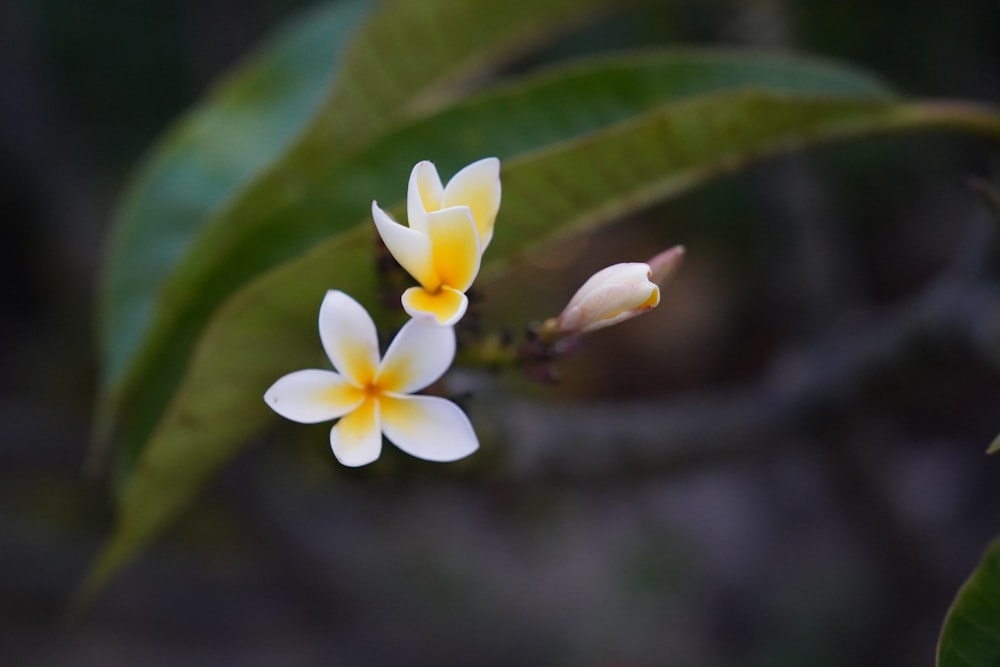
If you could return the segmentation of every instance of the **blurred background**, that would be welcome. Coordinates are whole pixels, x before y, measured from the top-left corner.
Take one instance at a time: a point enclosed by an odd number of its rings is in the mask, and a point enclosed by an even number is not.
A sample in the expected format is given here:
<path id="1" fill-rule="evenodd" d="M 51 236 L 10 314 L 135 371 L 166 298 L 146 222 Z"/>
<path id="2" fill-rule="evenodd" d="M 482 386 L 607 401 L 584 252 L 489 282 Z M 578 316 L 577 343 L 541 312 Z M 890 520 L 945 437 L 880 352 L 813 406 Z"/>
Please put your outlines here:
<path id="1" fill-rule="evenodd" d="M 310 3 L 293 0 L 128 1 L 10 0 L 0 4 L 0 285 L 0 429 L 0 662 L 37 665 L 313 664 L 814 666 L 931 664 L 936 634 L 952 596 L 1000 527 L 1000 463 L 982 452 L 1000 429 L 1000 285 L 997 281 L 997 223 L 969 179 L 997 179 L 996 147 L 961 136 L 896 136 L 830 146 L 771 160 L 556 250 L 523 272 L 527 318 L 553 316 L 580 282 L 607 263 L 645 259 L 669 244 L 685 243 L 689 257 L 656 312 L 593 336 L 579 354 L 558 364 L 563 383 L 545 388 L 517 378 L 458 374 L 485 446 L 470 462 L 442 467 L 407 459 L 390 447 L 379 464 L 358 472 L 338 467 L 325 444 L 326 427 L 275 430 L 231 465 L 196 507 L 115 581 L 87 614 L 69 619 L 64 606 L 114 519 L 107 485 L 82 474 L 96 383 L 92 312 L 108 225 L 117 194 L 155 137 L 268 31 Z M 826 55 L 865 67 L 914 97 L 961 97 L 1000 104 L 1000 5 L 991 0 L 945 5 L 927 0 L 868 2 L 719 1 L 670 3 L 618 13 L 508 67 L 505 77 L 547 59 L 648 45 L 715 44 Z"/>

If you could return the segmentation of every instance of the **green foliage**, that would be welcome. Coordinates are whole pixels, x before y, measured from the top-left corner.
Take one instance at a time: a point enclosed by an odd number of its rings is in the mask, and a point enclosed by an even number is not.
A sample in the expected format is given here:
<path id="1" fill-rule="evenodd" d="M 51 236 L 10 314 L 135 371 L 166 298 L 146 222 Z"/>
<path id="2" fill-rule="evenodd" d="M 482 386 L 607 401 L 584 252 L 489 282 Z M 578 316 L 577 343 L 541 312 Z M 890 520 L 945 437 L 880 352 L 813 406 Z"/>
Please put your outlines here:
<path id="1" fill-rule="evenodd" d="M 179 371 L 207 318 L 225 297 L 257 273 L 298 254 L 320 240 L 365 218 L 373 195 L 402 196 L 409 169 L 417 156 L 432 156 L 446 173 L 483 154 L 494 153 L 506 160 L 622 122 L 671 101 L 748 84 L 777 92 L 811 95 L 823 89 L 882 100 L 888 94 L 870 79 L 825 65 L 691 53 L 685 54 L 652 54 L 595 61 L 586 66 L 559 70 L 449 105 L 432 116 L 400 125 L 370 143 L 366 150 L 345 160 L 336 141 L 317 131 L 308 132 L 301 145 L 314 147 L 307 156 L 293 151 L 235 200 L 199 237 L 191 251 L 166 282 L 170 300 L 160 308 L 124 391 L 130 396 L 125 405 L 130 418 L 123 434 L 127 452 L 134 452 L 148 436 L 166 398 L 171 394 Z"/>
<path id="2" fill-rule="evenodd" d="M 100 302 L 103 402 L 100 432 L 108 429 L 120 392 L 120 379 L 154 312 L 165 281 L 187 252 L 207 218 L 222 207 L 287 150 L 304 124 L 313 116 L 323 100 L 349 34 L 365 14 L 366 2 L 354 0 L 309 12 L 283 30 L 252 59 L 209 94 L 205 102 L 178 122 L 158 145 L 137 174 L 124 198 L 114 221 L 112 244 Z"/>
<path id="3" fill-rule="evenodd" d="M 84 584 L 84 596 L 92 594 L 196 497 L 207 481 L 274 417 L 260 398 L 271 381 L 289 370 L 312 365 L 317 357 L 316 312 L 326 288 L 344 289 L 370 308 L 376 306 L 375 241 L 367 212 L 373 198 L 390 205 L 404 195 L 409 168 L 419 159 L 433 159 L 445 175 L 486 154 L 502 158 L 503 200 L 495 239 L 485 258 L 483 280 L 501 281 L 512 260 L 544 243 L 582 231 L 709 181 L 757 159 L 826 141 L 897 130 L 951 128 L 1000 137 L 1000 117 L 992 110 L 956 103 L 915 103 L 896 99 L 878 80 L 852 69 L 798 57 L 763 57 L 719 51 L 662 51 L 592 59 L 555 67 L 469 95 L 454 85 L 462 74 L 497 63 L 527 36 L 549 37 L 611 1 L 513 0 L 498 3 L 463 0 L 396 1 L 368 16 L 363 2 L 340 4 L 294 26 L 214 94 L 159 146 L 124 201 L 103 300 L 105 387 L 101 412 L 119 440 L 119 524 Z M 326 56 L 329 68 L 311 65 Z"/>
<path id="4" fill-rule="evenodd" d="M 988 547 L 980 563 L 960 590 L 945 620 L 938 646 L 937 667 L 992 667 L 1000 663 L 1000 567 L 1000 540 L 996 540 Z"/>

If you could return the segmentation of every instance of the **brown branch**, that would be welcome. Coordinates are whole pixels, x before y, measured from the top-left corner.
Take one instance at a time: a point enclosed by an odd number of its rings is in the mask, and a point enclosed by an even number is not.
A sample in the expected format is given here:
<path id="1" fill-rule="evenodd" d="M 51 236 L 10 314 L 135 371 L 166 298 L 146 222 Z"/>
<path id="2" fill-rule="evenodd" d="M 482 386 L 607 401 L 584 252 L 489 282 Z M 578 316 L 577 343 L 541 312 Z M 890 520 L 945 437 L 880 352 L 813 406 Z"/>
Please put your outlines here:
<path id="1" fill-rule="evenodd" d="M 662 476 L 728 458 L 766 455 L 845 415 L 868 399 L 868 380 L 889 371 L 904 359 L 913 340 L 961 341 L 984 357 L 993 357 L 1000 344 L 1000 318 L 989 314 L 1000 313 L 1000 289 L 995 285 L 977 287 L 945 281 L 898 307 L 854 318 L 810 345 L 779 357 L 757 384 L 696 396 L 668 397 L 618 404 L 609 402 L 566 404 L 519 400 L 476 400 L 477 407 L 487 403 L 500 406 L 491 417 L 506 452 L 498 477 L 512 481 L 551 480 L 573 482 L 631 482 L 636 479 Z"/>

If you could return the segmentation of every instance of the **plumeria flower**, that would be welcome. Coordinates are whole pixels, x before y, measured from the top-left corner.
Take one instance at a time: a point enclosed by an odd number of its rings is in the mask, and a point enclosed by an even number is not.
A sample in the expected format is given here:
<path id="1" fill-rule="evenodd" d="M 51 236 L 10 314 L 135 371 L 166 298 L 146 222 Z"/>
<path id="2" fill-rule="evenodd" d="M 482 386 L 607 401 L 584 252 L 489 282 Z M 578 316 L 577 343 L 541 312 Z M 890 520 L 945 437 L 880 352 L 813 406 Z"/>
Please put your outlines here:
<path id="1" fill-rule="evenodd" d="M 438 380 L 450 366 L 454 358 L 456 346 L 454 330 L 450 327 L 431 326 L 412 319 L 404 325 L 381 358 L 375 325 L 366 310 L 343 291 L 327 291 L 320 309 L 319 328 L 322 345 L 335 370 L 306 369 L 293 372 L 277 380 L 264 395 L 265 402 L 282 417 L 301 423 L 315 423 L 338 419 L 329 436 L 334 455 L 344 466 L 361 466 L 376 460 L 381 452 L 383 434 L 395 445 L 412 456 L 432 461 L 454 461 L 478 450 L 478 440 L 468 418 L 455 403 L 440 397 L 413 394 Z"/>
<path id="2" fill-rule="evenodd" d="M 427 161 L 419 162 L 412 170 L 409 181 L 407 201 L 408 227 L 397 223 L 373 201 L 372 212 L 375 225 L 387 248 L 397 261 L 420 284 L 405 291 L 402 298 L 403 307 L 411 317 L 449 327 L 462 318 L 469 304 L 465 293 L 478 274 L 482 253 L 490 242 L 500 201 L 499 160 L 486 157 L 463 168 L 444 186 L 433 164 Z"/>
<path id="3" fill-rule="evenodd" d="M 543 324 L 542 335 L 552 339 L 586 333 L 607 327 L 637 316 L 657 306 L 660 300 L 659 283 L 663 283 L 675 270 L 683 257 L 684 249 L 681 245 L 660 253 L 648 263 L 620 263 L 605 268 L 597 272 L 580 287 L 559 316 Z"/>

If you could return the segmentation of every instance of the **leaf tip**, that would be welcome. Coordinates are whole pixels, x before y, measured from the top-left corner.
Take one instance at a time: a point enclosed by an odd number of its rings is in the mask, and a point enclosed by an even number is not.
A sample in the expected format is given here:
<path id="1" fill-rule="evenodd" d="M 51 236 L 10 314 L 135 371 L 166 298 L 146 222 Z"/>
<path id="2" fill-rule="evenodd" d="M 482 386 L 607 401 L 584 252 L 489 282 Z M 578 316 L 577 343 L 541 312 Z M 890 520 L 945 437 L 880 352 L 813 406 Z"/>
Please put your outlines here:
<path id="1" fill-rule="evenodd" d="M 71 618 L 77 618 L 83 615 L 92 607 L 112 576 L 123 568 L 135 553 L 133 546 L 120 538 L 120 534 L 113 534 L 111 539 L 104 545 L 87 570 L 82 581 L 69 600 L 66 611 L 67 616 Z"/>

